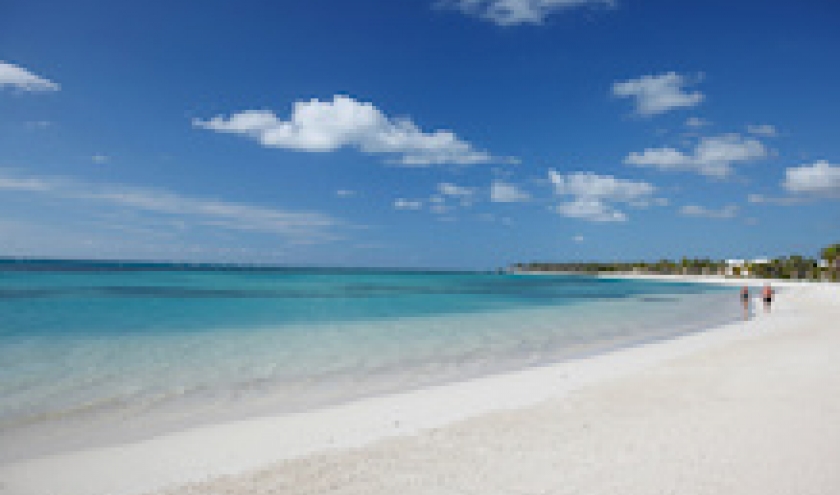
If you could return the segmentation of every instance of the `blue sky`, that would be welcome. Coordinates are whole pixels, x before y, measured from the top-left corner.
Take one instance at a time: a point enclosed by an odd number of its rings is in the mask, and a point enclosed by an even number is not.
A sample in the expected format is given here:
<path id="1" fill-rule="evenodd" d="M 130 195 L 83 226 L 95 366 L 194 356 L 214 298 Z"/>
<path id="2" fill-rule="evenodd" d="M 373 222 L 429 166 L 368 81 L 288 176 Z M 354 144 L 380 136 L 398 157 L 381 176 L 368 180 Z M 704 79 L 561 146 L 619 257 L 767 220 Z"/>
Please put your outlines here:
<path id="1" fill-rule="evenodd" d="M 520 261 L 627 260 L 688 256 L 723 258 L 815 253 L 840 238 L 840 66 L 840 6 L 837 2 L 576 0 L 451 0 L 260 2 L 51 2 L 11 0 L 0 7 L 0 255 L 338 265 L 490 268 Z"/>

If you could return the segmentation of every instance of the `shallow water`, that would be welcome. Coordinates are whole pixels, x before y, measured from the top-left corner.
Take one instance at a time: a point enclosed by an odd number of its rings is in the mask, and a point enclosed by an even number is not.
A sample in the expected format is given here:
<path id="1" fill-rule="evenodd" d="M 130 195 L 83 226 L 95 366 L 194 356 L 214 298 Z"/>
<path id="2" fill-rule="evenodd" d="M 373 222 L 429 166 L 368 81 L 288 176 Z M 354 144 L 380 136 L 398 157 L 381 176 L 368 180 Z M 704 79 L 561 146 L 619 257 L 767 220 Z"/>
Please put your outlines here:
<path id="1" fill-rule="evenodd" d="M 185 426 L 258 414 L 304 410 L 346 400 L 552 362 L 621 345 L 688 332 L 738 318 L 739 310 L 733 289 L 696 284 L 600 279 L 576 276 L 523 276 L 470 273 L 437 273 L 331 270 L 116 270 L 109 267 L 67 269 L 59 264 L 35 270 L 0 270 L 0 461 L 127 439 L 140 438 Z"/>

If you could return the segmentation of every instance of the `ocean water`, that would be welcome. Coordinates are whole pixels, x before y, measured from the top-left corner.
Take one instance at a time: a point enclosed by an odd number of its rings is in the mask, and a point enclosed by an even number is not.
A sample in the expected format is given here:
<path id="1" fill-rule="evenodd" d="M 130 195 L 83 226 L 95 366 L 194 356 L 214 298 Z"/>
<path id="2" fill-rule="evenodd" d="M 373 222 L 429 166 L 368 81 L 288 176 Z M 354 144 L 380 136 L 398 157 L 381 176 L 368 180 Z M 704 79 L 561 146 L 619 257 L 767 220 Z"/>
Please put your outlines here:
<path id="1" fill-rule="evenodd" d="M 245 270 L 184 269 L 166 266 L 46 263 L 27 265 L 0 263 L 0 462 L 69 449 L 135 439 L 203 423 L 270 413 L 300 411 L 353 399 L 557 361 L 625 345 L 685 333 L 739 318 L 739 307 L 734 289 L 697 284 L 598 279 L 580 276 L 548 276 L 348 270 L 279 269 Z"/>

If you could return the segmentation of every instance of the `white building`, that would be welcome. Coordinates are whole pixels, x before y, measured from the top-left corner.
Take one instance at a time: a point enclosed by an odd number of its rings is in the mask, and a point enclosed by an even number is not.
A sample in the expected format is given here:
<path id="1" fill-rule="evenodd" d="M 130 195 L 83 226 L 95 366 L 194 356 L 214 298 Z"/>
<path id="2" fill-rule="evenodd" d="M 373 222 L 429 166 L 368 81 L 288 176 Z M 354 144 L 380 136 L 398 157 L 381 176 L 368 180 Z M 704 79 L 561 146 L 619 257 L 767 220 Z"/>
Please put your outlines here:
<path id="1" fill-rule="evenodd" d="M 730 259 L 726 260 L 726 264 L 725 275 L 730 276 L 741 276 L 743 277 L 751 275 L 750 270 L 750 265 L 765 264 L 769 264 L 770 260 L 765 257 L 760 257 L 752 260 L 736 259 Z"/>
<path id="2" fill-rule="evenodd" d="M 727 259 L 726 261 L 725 276 L 733 276 L 737 274 L 742 276 L 746 274 L 747 269 L 746 265 L 746 261 L 742 259 Z"/>

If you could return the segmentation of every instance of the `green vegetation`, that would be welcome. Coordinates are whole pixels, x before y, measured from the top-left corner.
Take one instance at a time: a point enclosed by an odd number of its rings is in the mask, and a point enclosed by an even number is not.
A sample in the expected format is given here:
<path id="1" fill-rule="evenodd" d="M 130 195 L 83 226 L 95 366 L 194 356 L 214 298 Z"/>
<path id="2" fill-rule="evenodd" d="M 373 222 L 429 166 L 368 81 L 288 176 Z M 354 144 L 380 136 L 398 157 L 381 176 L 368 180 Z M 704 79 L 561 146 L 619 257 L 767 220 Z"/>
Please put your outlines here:
<path id="1" fill-rule="evenodd" d="M 742 263 L 729 263 L 725 260 L 697 259 L 682 258 L 679 262 L 665 259 L 655 262 L 574 263 L 549 263 L 537 262 L 516 264 L 509 268 L 513 271 L 554 272 L 590 274 L 617 272 L 626 273 L 680 275 L 698 275 L 805 280 L 840 281 L 840 244 L 833 244 L 821 250 L 819 259 L 811 258 L 795 255 L 766 260 L 746 260 Z"/>
<path id="2" fill-rule="evenodd" d="M 832 267 L 837 268 L 840 260 L 840 244 L 833 244 L 821 250 L 821 258 L 829 263 Z"/>

